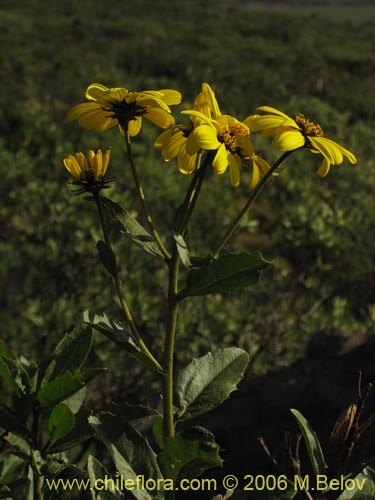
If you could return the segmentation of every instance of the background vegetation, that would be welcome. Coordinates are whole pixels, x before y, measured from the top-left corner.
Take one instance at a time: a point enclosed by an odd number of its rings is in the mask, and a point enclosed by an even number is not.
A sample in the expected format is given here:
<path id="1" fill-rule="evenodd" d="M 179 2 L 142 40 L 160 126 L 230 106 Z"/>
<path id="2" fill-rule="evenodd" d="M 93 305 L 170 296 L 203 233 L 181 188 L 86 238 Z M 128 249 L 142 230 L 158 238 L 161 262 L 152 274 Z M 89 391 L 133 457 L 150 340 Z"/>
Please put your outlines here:
<path id="1" fill-rule="evenodd" d="M 0 2 L 0 45 L 1 49 L 0 140 L 0 313 L 1 335 L 15 351 L 41 360 L 87 308 L 117 315 L 111 284 L 99 262 L 94 244 L 100 233 L 93 206 L 72 194 L 61 158 L 77 151 L 113 146 L 112 172 L 116 179 L 110 193 L 136 215 L 139 210 L 118 133 L 92 134 L 64 121 L 69 107 L 82 101 L 86 86 L 93 82 L 133 89 L 172 88 L 182 90 L 186 107 L 199 91 L 204 80 L 214 88 L 222 110 L 244 119 L 262 104 L 277 107 L 294 116 L 300 111 L 322 124 L 328 135 L 356 153 L 359 164 L 334 167 L 324 181 L 314 174 L 320 160 L 311 155 L 293 155 L 278 180 L 270 185 L 238 232 L 231 248 L 260 249 L 275 265 L 264 273 L 260 285 L 249 292 L 195 299 L 182 312 L 178 341 L 178 363 L 185 364 L 191 357 L 224 345 L 237 345 L 249 351 L 252 358 L 250 376 L 287 366 L 303 356 L 313 335 L 318 332 L 327 337 L 334 330 L 361 343 L 371 336 L 375 318 L 374 285 L 374 117 L 373 66 L 374 6 L 369 2 L 305 2 L 274 2 L 166 0 L 48 1 L 48 6 L 40 0 L 13 0 L 10 6 Z M 163 164 L 152 144 L 159 132 L 149 125 L 134 142 L 138 162 L 157 225 L 166 233 L 188 181 L 173 164 Z M 126 256 L 130 299 L 136 315 L 156 352 L 163 335 L 160 277 L 164 270 L 140 257 L 136 248 L 119 241 L 118 248 Z M 191 244 L 196 252 L 211 247 L 249 192 L 247 176 L 239 189 L 232 189 L 227 175 L 207 182 L 192 225 Z M 109 368 L 90 396 L 99 407 L 114 398 L 147 402 L 155 386 L 141 375 L 131 359 L 118 359 L 111 346 L 98 338 L 95 356 Z M 262 142 L 257 151 L 268 155 L 273 154 Z"/>

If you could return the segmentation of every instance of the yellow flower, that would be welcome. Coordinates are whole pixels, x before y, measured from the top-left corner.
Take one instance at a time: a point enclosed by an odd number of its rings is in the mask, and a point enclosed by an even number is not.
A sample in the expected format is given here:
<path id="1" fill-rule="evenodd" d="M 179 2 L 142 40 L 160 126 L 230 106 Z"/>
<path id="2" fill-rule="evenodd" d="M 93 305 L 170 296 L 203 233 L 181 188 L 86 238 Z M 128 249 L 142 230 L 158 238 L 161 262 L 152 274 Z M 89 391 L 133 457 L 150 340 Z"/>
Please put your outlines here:
<path id="1" fill-rule="evenodd" d="M 85 189 L 90 190 L 93 188 L 101 188 L 105 186 L 104 177 L 106 174 L 109 162 L 111 150 L 107 149 L 103 157 L 101 149 L 98 149 L 96 153 L 92 150 L 89 151 L 88 156 L 88 161 L 83 153 L 79 152 L 74 155 L 70 155 L 62 161 L 66 168 L 78 183 L 82 185 Z"/>
<path id="2" fill-rule="evenodd" d="M 89 102 L 79 104 L 70 109 L 67 116 L 68 121 L 77 119 L 79 123 L 85 130 L 104 131 L 118 125 L 123 134 L 127 129 L 131 137 L 138 134 L 141 128 L 143 116 L 153 123 L 162 128 L 167 128 L 173 125 L 174 121 L 169 106 L 180 103 L 181 95 L 178 91 L 167 89 L 156 91 L 144 91 L 140 92 L 130 91 L 124 88 L 108 88 L 101 84 L 93 83 L 86 89 L 85 97 Z"/>
<path id="3" fill-rule="evenodd" d="M 255 155 L 253 145 L 250 139 L 250 130 L 245 124 L 240 122 L 235 118 L 228 115 L 222 115 L 213 90 L 208 83 L 203 83 L 201 91 L 195 99 L 193 109 L 181 112 L 190 116 L 190 125 L 177 125 L 163 132 L 154 143 L 155 147 L 160 150 L 164 161 L 170 161 L 177 156 L 178 168 L 184 174 L 190 174 L 196 167 L 198 152 L 203 150 L 208 151 L 216 151 L 212 162 L 215 173 L 222 174 L 229 168 L 231 183 L 235 187 L 239 186 L 241 166 L 244 160 L 252 160 L 253 172 L 251 183 L 252 188 L 259 182 L 260 172 L 266 174 L 270 168 L 269 164 L 261 158 Z"/>
<path id="4" fill-rule="evenodd" d="M 274 147 L 282 151 L 289 151 L 304 147 L 308 148 L 313 153 L 319 153 L 323 156 L 323 160 L 317 172 L 319 176 L 324 177 L 328 174 L 331 165 L 337 165 L 342 163 L 345 156 L 354 165 L 357 161 L 355 155 L 337 143 L 330 139 L 324 137 L 324 132 L 320 125 L 311 121 L 302 114 L 298 114 L 294 120 L 277 109 L 266 106 L 257 108 L 269 114 L 265 115 L 253 115 L 247 118 L 244 122 L 249 127 L 251 131 L 262 131 L 263 137 L 274 137 L 272 143 Z"/>
<path id="5" fill-rule="evenodd" d="M 157 150 L 160 150 L 163 160 L 167 162 L 177 157 L 177 162 L 180 172 L 184 174 L 189 174 L 193 172 L 196 167 L 197 161 L 197 151 L 193 154 L 188 154 L 186 150 L 186 143 L 189 136 L 195 127 L 202 123 L 202 119 L 192 114 L 190 117 L 191 125 L 177 125 L 171 127 L 162 133 L 156 140 L 154 145 Z M 202 113 L 208 118 L 215 117 L 221 113 L 213 91 L 208 83 L 202 83 L 202 90 L 195 99 L 193 110 Z"/>

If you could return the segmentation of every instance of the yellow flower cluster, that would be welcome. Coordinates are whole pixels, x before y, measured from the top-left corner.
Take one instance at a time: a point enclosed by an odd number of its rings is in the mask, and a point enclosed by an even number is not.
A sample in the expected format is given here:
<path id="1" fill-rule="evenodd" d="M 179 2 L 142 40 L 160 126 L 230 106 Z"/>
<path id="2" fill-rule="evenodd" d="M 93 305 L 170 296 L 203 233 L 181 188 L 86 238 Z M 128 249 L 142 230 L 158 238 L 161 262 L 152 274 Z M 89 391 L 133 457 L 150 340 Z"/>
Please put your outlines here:
<path id="1" fill-rule="evenodd" d="M 211 163 L 215 173 L 220 175 L 229 170 L 231 183 L 235 188 L 240 184 L 242 168 L 252 165 L 251 185 L 252 189 L 259 183 L 261 173 L 266 176 L 271 167 L 264 159 L 256 155 L 250 134 L 262 130 L 262 137 L 273 137 L 272 145 L 280 151 L 290 151 L 304 147 L 313 153 L 320 153 L 324 157 L 317 173 L 322 177 L 326 176 L 331 166 L 341 164 L 345 156 L 353 164 L 357 162 L 354 154 L 332 140 L 325 137 L 321 126 L 311 121 L 302 114 L 298 114 L 294 119 L 274 108 L 267 106 L 257 108 L 266 114 L 253 114 L 242 121 L 230 115 L 222 114 L 213 90 L 208 83 L 203 83 L 201 91 L 196 98 L 192 108 L 181 113 L 189 116 L 189 123 L 184 125 L 176 125 L 169 106 L 179 104 L 182 96 L 177 90 L 167 89 L 136 92 L 123 88 L 109 88 L 95 82 L 87 88 L 85 96 L 88 102 L 76 105 L 68 113 L 67 120 L 77 120 L 82 127 L 89 130 L 102 131 L 118 126 L 121 132 L 129 137 L 136 136 L 141 129 L 143 117 L 159 127 L 166 129 L 156 140 L 154 145 L 166 162 L 176 158 L 179 171 L 184 174 L 190 174 L 198 167 L 199 155 L 204 153 Z M 100 149 L 96 154 L 89 152 L 89 164 L 82 153 L 71 155 L 63 161 L 66 167 L 76 180 L 87 182 L 90 175 L 95 181 L 106 174 L 109 158 L 109 152 L 102 158 Z"/>

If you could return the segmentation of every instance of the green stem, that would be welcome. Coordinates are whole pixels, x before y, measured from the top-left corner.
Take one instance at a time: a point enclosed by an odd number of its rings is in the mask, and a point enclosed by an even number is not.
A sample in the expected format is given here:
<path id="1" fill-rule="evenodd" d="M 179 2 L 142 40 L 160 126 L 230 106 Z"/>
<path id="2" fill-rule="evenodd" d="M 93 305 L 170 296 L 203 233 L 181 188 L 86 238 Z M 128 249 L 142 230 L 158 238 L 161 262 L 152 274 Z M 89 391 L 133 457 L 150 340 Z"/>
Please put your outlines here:
<path id="1" fill-rule="evenodd" d="M 159 234 L 154 226 L 153 222 L 142 187 L 140 183 L 133 155 L 128 131 L 124 128 L 126 146 L 132 172 L 143 212 L 145 216 L 146 221 L 155 241 L 163 255 L 166 261 L 168 261 L 171 259 L 171 255 L 165 247 L 160 238 Z"/>
<path id="2" fill-rule="evenodd" d="M 228 241 L 237 227 L 242 218 L 257 198 L 263 189 L 267 181 L 281 164 L 293 151 L 287 151 L 278 159 L 267 173 L 263 177 L 260 182 L 256 186 L 247 202 L 235 219 L 225 234 L 216 248 L 211 254 L 213 258 L 217 258 L 219 255 L 222 249 Z"/>
<path id="3" fill-rule="evenodd" d="M 162 372 L 162 367 L 149 350 L 143 341 L 130 311 L 126 298 L 125 293 L 122 287 L 118 269 L 113 277 L 117 294 L 119 299 L 122 310 L 133 335 L 136 339 L 140 348 L 153 363 L 158 371 Z M 93 194 L 97 207 L 98 211 L 103 234 L 105 242 L 112 252 L 114 254 L 109 236 L 107 225 L 105 220 L 103 208 L 100 197 L 98 193 Z"/>
<path id="4" fill-rule="evenodd" d="M 179 304 L 176 297 L 178 290 L 178 276 L 180 259 L 176 248 L 175 247 L 169 267 L 168 300 L 166 320 L 166 333 L 164 349 L 163 370 L 163 427 L 165 439 L 174 435 L 173 393 L 174 369 L 173 361 L 178 309 Z"/>
<path id="5" fill-rule="evenodd" d="M 178 224 L 176 228 L 177 233 L 184 235 L 184 231 L 185 232 L 195 206 L 203 181 L 204 177 L 209 161 L 206 156 L 206 160 L 201 166 L 201 161 L 203 153 L 199 152 L 198 154 L 195 172 L 187 191 L 184 201 L 181 208 L 181 219 Z"/>

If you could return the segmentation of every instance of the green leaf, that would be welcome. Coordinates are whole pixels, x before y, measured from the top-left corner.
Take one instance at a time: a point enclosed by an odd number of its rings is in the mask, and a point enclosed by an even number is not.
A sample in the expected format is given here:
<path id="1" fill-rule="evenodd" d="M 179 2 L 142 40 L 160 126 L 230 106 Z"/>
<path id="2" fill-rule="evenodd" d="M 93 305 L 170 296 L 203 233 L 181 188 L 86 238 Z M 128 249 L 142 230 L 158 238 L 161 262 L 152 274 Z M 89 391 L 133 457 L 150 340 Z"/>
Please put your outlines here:
<path id="1" fill-rule="evenodd" d="M 191 266 L 190 256 L 189 252 L 188 247 L 182 235 L 178 234 L 179 233 L 174 233 L 173 236 L 176 243 L 177 249 L 179 255 L 181 260 L 185 267 L 190 268 Z"/>
<path id="2" fill-rule="evenodd" d="M 152 428 L 152 433 L 157 445 L 161 451 L 164 447 L 165 439 L 164 433 L 163 422 L 163 418 L 162 416 L 155 418 Z"/>
<path id="3" fill-rule="evenodd" d="M 198 477 L 207 469 L 218 466 L 222 466 L 222 461 L 218 453 L 219 447 L 215 441 L 212 433 L 205 429 L 198 427 L 182 431 L 167 439 L 163 450 L 158 456 L 158 462 L 164 477 L 173 479 L 174 481 L 185 478 L 190 479 Z"/>
<path id="4" fill-rule="evenodd" d="M 187 367 L 180 371 L 177 378 L 175 388 L 175 396 L 178 412 L 178 416 L 185 419 L 194 417 L 202 414 L 216 407 L 229 397 L 230 393 L 236 389 L 239 382 L 243 377 L 249 358 L 248 354 L 242 349 L 235 347 L 221 349 L 213 353 L 209 353 L 201 358 L 194 359 Z"/>
<path id="5" fill-rule="evenodd" d="M 84 386 L 77 392 L 73 394 L 68 398 L 64 399 L 63 403 L 67 406 L 74 415 L 78 412 L 82 405 L 86 395 L 86 387 Z"/>
<path id="6" fill-rule="evenodd" d="M 164 256 L 150 234 L 141 224 L 116 202 L 104 197 L 100 197 L 106 209 L 110 211 L 122 233 L 144 251 L 149 254 L 164 260 Z"/>
<path id="7" fill-rule="evenodd" d="M 0 404 L 0 428 L 2 428 L 9 432 L 16 434 L 23 437 L 29 437 L 30 433 L 26 426 L 23 422 L 19 420 L 18 414 L 17 414 L 10 408 L 5 405 Z"/>
<path id="8" fill-rule="evenodd" d="M 92 347 L 93 337 L 92 329 L 86 325 L 80 325 L 64 336 L 55 349 L 55 363 L 53 371 L 50 377 L 51 380 L 67 371 L 73 372 L 81 367 L 86 359 Z"/>
<path id="9" fill-rule="evenodd" d="M 270 264 L 263 258 L 259 252 L 251 253 L 246 252 L 239 254 L 229 254 L 212 261 L 205 265 L 197 269 L 192 269 L 187 278 L 187 289 L 183 292 L 182 297 L 191 296 L 196 296 L 226 292 L 239 288 L 243 288 L 255 284 L 259 281 L 261 270 Z"/>
<path id="10" fill-rule="evenodd" d="M 324 475 L 326 472 L 326 468 L 325 461 L 319 440 L 315 432 L 312 428 L 310 424 L 298 410 L 292 409 L 290 410 L 296 419 L 300 429 L 305 442 L 313 469 L 316 475 Z"/>
<path id="11" fill-rule="evenodd" d="M 73 374 L 66 372 L 64 374 L 57 377 L 51 381 L 44 384 L 40 389 L 37 395 L 37 399 L 43 407 L 60 402 L 81 390 L 81 388 L 85 385 L 95 376 L 103 372 L 106 369 L 98 368 L 96 369 L 90 369 L 83 372 L 76 372 Z"/>
<path id="12" fill-rule="evenodd" d="M 347 478 L 345 481 L 346 486 L 346 490 L 339 496 L 337 500 L 367 500 L 375 498 L 375 470 L 368 466 L 367 465 L 358 475 L 353 478 Z"/>
<path id="13" fill-rule="evenodd" d="M 25 394 L 26 392 L 26 386 L 24 381 L 23 372 L 22 366 L 17 358 L 7 347 L 4 341 L 0 339 L 0 376 L 4 381 L 9 390 L 13 392 Z"/>
<path id="14" fill-rule="evenodd" d="M 65 436 L 69 432 L 71 431 L 75 424 L 75 419 L 73 414 L 67 405 L 62 402 L 54 407 L 50 415 L 48 423 L 48 431 L 50 435 L 53 440 L 59 439 Z"/>
<path id="15" fill-rule="evenodd" d="M 144 423 L 146 419 L 158 417 L 162 415 L 156 410 L 143 405 L 133 405 L 126 402 L 118 404 L 113 402 L 108 406 L 108 411 L 112 414 L 120 417 L 130 424 L 135 425 L 140 423 Z"/>
<path id="16" fill-rule="evenodd" d="M 145 478 L 157 480 L 162 478 L 161 472 L 157 463 L 156 456 L 150 447 L 146 439 L 122 418 L 111 414 L 102 412 L 97 416 L 90 417 L 89 421 L 96 433 L 102 440 L 108 449 L 119 472 L 125 480 L 128 479 L 133 480 L 135 485 L 137 480 L 137 475 Z M 164 492 L 156 489 L 148 490 L 142 488 L 132 490 L 132 494 L 139 500 L 164 500 Z"/>
<path id="17" fill-rule="evenodd" d="M 111 478 L 111 476 L 106 468 L 93 456 L 89 455 L 87 464 L 87 468 L 91 486 L 92 496 L 93 500 L 115 500 L 123 498 L 114 489 L 113 493 L 110 489 L 97 491 L 94 486 L 100 483 L 96 483 L 98 479 L 104 480 L 107 478 Z"/>
<path id="18" fill-rule="evenodd" d="M 101 240 L 99 240 L 96 245 L 101 261 L 104 266 L 109 273 L 114 277 L 115 277 L 118 271 L 117 261 L 112 249 L 108 244 Z"/>
<path id="19" fill-rule="evenodd" d="M 83 321 L 85 322 L 114 342 L 136 359 L 138 361 L 148 368 L 154 371 L 159 371 L 158 367 L 154 363 L 139 347 L 136 340 L 131 332 L 129 327 L 124 325 L 120 322 L 109 319 L 107 315 L 103 313 L 101 316 L 85 311 Z"/>
<path id="20" fill-rule="evenodd" d="M 59 453 L 67 450 L 77 446 L 90 438 L 95 434 L 92 428 L 88 423 L 88 418 L 91 413 L 89 410 L 82 410 L 75 415 L 75 423 L 73 428 L 63 437 L 53 442 L 47 449 L 47 453 L 52 454 Z"/>

